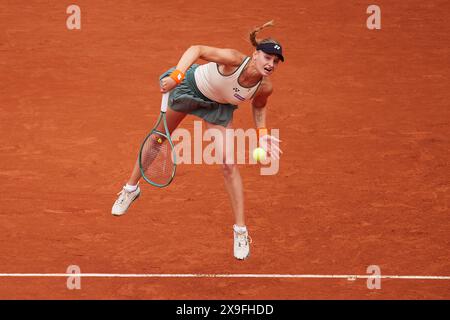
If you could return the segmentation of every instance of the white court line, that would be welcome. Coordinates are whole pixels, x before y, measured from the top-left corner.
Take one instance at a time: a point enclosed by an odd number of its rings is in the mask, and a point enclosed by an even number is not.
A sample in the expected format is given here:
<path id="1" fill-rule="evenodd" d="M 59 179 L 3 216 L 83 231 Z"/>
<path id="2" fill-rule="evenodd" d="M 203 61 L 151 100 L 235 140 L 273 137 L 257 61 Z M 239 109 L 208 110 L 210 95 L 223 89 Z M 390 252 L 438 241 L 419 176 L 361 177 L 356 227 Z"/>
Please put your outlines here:
<path id="1" fill-rule="evenodd" d="M 346 279 L 350 280 L 363 279 L 391 279 L 414 280 L 450 280 L 450 276 L 438 276 L 394 275 L 325 275 L 303 274 L 119 274 L 97 273 L 0 273 L 0 278 L 11 277 L 72 277 L 95 278 L 289 278 L 312 279 Z"/>

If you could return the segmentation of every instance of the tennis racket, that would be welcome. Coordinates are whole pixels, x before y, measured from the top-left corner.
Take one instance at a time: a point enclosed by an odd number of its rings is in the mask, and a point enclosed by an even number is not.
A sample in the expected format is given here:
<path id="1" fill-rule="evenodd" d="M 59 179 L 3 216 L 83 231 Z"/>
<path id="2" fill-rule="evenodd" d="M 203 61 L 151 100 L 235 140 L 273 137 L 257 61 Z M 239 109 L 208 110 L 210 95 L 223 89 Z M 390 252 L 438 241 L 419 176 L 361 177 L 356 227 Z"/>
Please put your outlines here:
<path id="1" fill-rule="evenodd" d="M 153 186 L 161 188 L 169 185 L 172 181 L 175 175 L 176 169 L 176 158 L 173 145 L 167 125 L 166 118 L 166 114 L 168 103 L 169 93 L 164 93 L 162 97 L 161 110 L 159 117 L 156 124 L 144 140 L 141 146 L 139 154 L 139 165 L 141 174 L 144 180 Z"/>

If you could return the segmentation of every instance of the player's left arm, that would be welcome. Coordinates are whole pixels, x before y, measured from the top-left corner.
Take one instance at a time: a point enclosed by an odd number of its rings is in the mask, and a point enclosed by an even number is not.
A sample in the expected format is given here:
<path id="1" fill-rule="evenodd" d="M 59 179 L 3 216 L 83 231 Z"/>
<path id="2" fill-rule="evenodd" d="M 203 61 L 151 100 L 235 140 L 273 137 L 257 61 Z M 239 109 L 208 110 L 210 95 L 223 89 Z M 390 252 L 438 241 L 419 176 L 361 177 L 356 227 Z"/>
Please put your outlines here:
<path id="1" fill-rule="evenodd" d="M 252 101 L 252 110 L 254 122 L 257 129 L 262 128 L 266 128 L 266 105 L 269 97 L 273 91 L 272 83 L 268 80 L 264 79 L 254 97 Z"/>
<path id="2" fill-rule="evenodd" d="M 279 139 L 269 134 L 266 128 L 266 106 L 269 96 L 273 93 L 273 88 L 271 83 L 268 79 L 264 79 L 254 97 L 252 101 L 252 108 L 255 125 L 258 130 L 258 140 L 260 147 L 261 147 L 272 156 L 273 156 L 278 160 L 280 153 L 283 153 L 279 147 L 279 142 L 281 142 Z"/>

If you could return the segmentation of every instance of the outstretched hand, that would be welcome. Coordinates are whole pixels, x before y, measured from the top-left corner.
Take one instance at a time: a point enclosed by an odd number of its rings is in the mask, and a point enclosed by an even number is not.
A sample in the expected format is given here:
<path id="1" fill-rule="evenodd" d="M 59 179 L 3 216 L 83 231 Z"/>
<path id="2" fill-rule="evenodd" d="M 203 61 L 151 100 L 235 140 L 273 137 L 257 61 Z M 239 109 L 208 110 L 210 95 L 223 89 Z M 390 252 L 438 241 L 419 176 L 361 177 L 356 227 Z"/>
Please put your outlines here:
<path id="1" fill-rule="evenodd" d="M 278 160 L 283 152 L 282 151 L 279 147 L 279 143 L 282 141 L 277 138 L 273 136 L 267 134 L 262 136 L 259 139 L 259 144 L 261 148 L 263 148 L 270 157 L 274 156 L 273 157 Z"/>

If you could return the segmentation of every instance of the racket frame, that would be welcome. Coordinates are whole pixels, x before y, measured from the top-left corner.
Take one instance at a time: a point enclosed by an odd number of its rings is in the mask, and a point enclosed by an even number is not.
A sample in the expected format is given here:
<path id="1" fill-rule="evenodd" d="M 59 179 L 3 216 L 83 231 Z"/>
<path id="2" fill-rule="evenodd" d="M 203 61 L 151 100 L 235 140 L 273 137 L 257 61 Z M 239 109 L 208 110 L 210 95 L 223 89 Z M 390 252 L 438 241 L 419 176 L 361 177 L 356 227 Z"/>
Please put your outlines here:
<path id="1" fill-rule="evenodd" d="M 142 178 L 148 183 L 156 187 L 161 188 L 168 186 L 174 178 L 176 171 L 176 156 L 174 150 L 174 145 L 172 141 L 170 133 L 167 126 L 166 117 L 166 113 L 169 93 L 165 93 L 162 98 L 161 111 L 158 120 L 156 124 L 151 131 L 145 138 L 140 148 L 139 155 L 139 167 Z M 164 184 L 160 184 L 150 180 L 148 177 L 146 177 L 144 169 L 142 167 L 142 151 L 147 140 L 150 139 L 150 136 L 156 133 L 166 138 L 171 147 L 171 152 L 172 156 L 173 166 L 172 172 L 169 180 Z M 162 120 L 163 122 L 165 132 L 162 132 L 157 129 Z"/>

